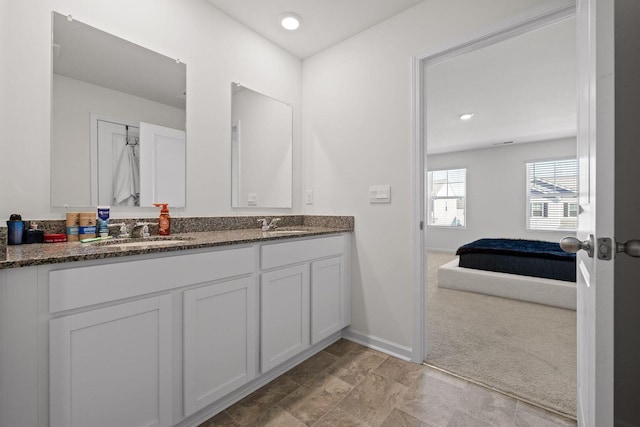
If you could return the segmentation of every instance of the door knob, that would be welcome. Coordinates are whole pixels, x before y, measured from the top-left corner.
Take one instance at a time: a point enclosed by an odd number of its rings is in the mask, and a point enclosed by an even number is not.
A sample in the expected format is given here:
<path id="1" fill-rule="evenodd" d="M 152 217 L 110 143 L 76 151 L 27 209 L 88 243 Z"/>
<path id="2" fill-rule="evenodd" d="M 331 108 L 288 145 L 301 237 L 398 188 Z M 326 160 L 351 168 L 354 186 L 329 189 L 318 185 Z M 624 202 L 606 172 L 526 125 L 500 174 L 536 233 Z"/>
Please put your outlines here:
<path id="1" fill-rule="evenodd" d="M 564 237 L 560 242 L 560 246 L 564 252 L 575 253 L 582 249 L 588 252 L 589 257 L 593 257 L 594 249 L 593 235 L 591 235 L 589 240 L 581 241 L 574 237 Z M 632 257 L 640 257 L 640 240 L 629 240 L 629 241 L 622 243 L 615 242 L 615 253 L 624 253 Z M 607 260 L 612 260 L 612 239 L 608 238 L 599 238 L 597 246 L 598 252 L 598 259 Z"/>
<path id="2" fill-rule="evenodd" d="M 640 257 L 640 240 L 630 240 L 624 243 L 620 243 L 616 242 L 616 253 L 624 253 L 632 257 Z"/>
<path id="3" fill-rule="evenodd" d="M 588 240 L 582 241 L 574 237 L 566 237 L 562 238 L 560 242 L 560 246 L 563 251 L 570 253 L 575 253 L 582 249 L 586 251 L 589 257 L 593 257 L 593 235 L 590 235 L 590 238 Z"/>

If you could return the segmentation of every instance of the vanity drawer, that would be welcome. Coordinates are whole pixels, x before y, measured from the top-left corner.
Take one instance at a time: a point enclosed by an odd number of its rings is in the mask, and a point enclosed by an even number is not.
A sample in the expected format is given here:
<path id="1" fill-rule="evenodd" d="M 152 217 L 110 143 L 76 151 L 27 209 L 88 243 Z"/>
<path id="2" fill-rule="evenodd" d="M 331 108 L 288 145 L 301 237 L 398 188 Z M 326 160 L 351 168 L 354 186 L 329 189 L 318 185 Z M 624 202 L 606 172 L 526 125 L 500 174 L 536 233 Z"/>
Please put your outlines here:
<path id="1" fill-rule="evenodd" d="M 261 255 L 261 265 L 262 269 L 267 269 L 328 257 L 342 254 L 345 249 L 345 237 L 342 235 L 335 235 L 335 236 L 311 239 L 292 241 L 293 242 L 268 244 L 262 246 Z"/>
<path id="2" fill-rule="evenodd" d="M 235 249 L 167 257 L 145 260 L 118 262 L 102 265 L 57 270 L 49 272 L 49 309 L 51 313 L 167 290 L 189 285 L 213 281 L 230 277 L 255 273 L 255 247 L 246 247 Z"/>

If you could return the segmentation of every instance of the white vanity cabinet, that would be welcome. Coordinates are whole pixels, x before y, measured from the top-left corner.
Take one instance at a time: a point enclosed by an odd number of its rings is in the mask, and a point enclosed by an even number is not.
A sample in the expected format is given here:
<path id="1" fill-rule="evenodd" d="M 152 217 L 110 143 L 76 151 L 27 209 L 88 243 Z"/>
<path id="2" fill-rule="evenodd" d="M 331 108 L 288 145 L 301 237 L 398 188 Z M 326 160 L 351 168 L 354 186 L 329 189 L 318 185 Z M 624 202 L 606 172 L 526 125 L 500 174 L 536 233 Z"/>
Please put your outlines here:
<path id="1" fill-rule="evenodd" d="M 262 274 L 261 287 L 261 371 L 265 372 L 294 356 L 310 346 L 310 286 L 308 265 L 299 265 L 294 267 L 284 268 Z"/>
<path id="2" fill-rule="evenodd" d="M 53 319 L 50 323 L 50 427 L 77 426 L 152 426 L 163 427 L 172 425 L 172 311 L 170 295 L 162 295 Z"/>
<path id="3" fill-rule="evenodd" d="M 347 271 L 344 266 L 348 241 L 345 235 L 334 236 L 263 245 L 261 252 L 261 331 L 261 372 L 266 372 L 314 344 L 344 328 L 349 323 L 348 306 Z"/>
<path id="4" fill-rule="evenodd" d="M 50 320 L 49 348 L 50 408 L 50 427 L 81 426 L 170 426 L 251 380 L 255 376 L 256 356 L 255 247 L 239 248 L 49 271 L 49 308 L 52 315 L 64 314 Z M 177 368 L 172 357 L 182 349 L 183 369 Z M 172 382 L 183 373 L 182 388 Z M 184 411 L 176 410 L 176 401 L 183 400 Z"/>
<path id="5" fill-rule="evenodd" d="M 339 338 L 341 330 L 349 324 L 349 233 L 343 233 L 182 251 L 0 270 L 0 427 L 132 426 L 195 426 L 270 381 Z"/>
<path id="6" fill-rule="evenodd" d="M 344 257 L 342 255 L 311 263 L 311 343 L 314 344 L 347 326 L 346 315 L 346 289 Z"/>
<path id="7" fill-rule="evenodd" d="M 251 276 L 184 291 L 184 403 L 185 415 L 189 415 L 203 408 L 255 378 L 256 374 L 257 336 L 257 311 L 255 277 Z"/>

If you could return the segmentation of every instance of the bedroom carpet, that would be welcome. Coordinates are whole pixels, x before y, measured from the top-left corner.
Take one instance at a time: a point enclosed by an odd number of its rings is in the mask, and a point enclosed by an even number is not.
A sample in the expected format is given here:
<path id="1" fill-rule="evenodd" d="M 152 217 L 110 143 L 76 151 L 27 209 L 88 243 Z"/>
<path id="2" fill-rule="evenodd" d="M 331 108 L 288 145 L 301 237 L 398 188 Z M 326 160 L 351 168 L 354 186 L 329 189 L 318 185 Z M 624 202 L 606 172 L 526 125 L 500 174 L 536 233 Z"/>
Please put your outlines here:
<path id="1" fill-rule="evenodd" d="M 426 362 L 435 366 L 496 389 L 573 417 L 576 413 L 576 311 L 469 292 L 437 288 L 437 268 L 455 258 L 455 254 L 429 251 L 427 257 L 428 291 L 428 332 L 430 347 Z"/>

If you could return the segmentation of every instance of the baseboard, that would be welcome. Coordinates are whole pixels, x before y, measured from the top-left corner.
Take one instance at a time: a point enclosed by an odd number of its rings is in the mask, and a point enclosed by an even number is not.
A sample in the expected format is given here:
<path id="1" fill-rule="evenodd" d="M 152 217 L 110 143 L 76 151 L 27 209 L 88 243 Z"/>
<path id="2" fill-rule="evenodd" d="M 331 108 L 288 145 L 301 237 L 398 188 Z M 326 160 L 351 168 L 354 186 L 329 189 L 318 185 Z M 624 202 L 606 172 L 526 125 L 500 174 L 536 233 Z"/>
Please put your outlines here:
<path id="1" fill-rule="evenodd" d="M 343 338 L 389 355 L 406 361 L 411 361 L 412 355 L 412 348 L 404 346 L 376 337 L 360 333 L 351 329 L 347 329 L 342 332 Z"/>
<path id="2" fill-rule="evenodd" d="M 425 249 L 428 252 L 439 252 L 444 253 L 455 254 L 457 251 L 457 249 L 453 249 L 435 248 L 429 248 L 429 247 Z"/>

